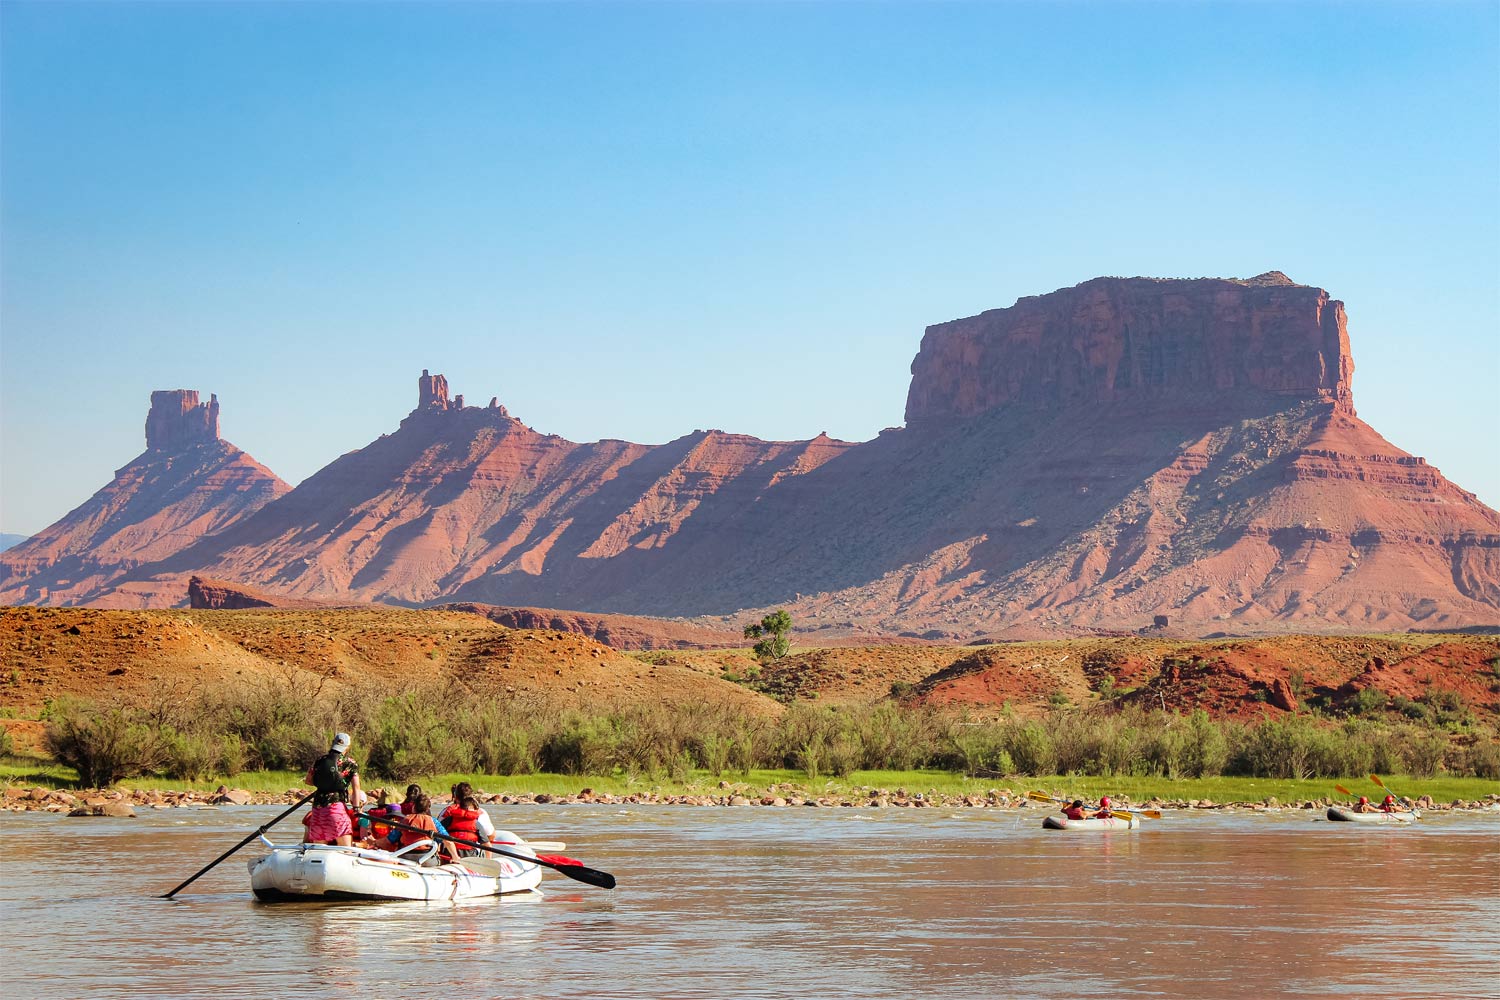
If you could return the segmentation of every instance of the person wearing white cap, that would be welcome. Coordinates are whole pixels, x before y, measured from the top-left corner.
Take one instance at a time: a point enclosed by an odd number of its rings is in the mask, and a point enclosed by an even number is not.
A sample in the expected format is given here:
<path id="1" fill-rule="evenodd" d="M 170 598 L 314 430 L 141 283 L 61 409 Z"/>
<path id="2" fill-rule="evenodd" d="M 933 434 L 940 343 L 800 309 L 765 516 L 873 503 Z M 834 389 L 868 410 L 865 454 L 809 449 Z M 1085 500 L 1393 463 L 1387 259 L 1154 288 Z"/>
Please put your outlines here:
<path id="1" fill-rule="evenodd" d="M 332 843 L 342 846 L 351 846 L 353 842 L 353 827 L 346 801 L 358 802 L 362 796 L 356 762 L 346 754 L 352 743 L 351 736 L 342 732 L 335 735 L 329 751 L 317 759 L 309 769 L 305 781 L 316 789 L 307 823 L 307 840 L 313 843 Z"/>

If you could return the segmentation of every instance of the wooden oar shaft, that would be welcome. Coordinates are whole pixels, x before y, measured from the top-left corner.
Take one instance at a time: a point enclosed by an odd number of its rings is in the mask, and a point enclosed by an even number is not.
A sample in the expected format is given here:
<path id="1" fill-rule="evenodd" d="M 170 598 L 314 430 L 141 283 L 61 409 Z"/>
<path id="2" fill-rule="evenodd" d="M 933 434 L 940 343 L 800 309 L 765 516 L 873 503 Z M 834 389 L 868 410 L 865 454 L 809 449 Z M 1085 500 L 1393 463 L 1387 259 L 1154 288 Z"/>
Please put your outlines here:
<path id="1" fill-rule="evenodd" d="M 282 813 L 258 828 L 240 842 L 222 854 L 208 865 L 161 897 L 165 899 L 171 899 L 184 888 L 215 867 L 258 836 L 263 834 L 271 827 L 298 809 L 316 794 L 316 789 L 303 797 Z"/>

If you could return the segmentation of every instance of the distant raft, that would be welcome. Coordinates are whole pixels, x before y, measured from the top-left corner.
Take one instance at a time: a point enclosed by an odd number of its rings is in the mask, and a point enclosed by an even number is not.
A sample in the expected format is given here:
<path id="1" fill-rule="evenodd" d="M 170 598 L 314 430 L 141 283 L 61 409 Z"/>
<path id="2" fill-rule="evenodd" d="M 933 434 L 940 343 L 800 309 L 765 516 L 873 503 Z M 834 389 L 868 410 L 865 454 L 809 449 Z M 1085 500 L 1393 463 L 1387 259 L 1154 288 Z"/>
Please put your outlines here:
<path id="1" fill-rule="evenodd" d="M 1331 821 L 1384 824 L 1403 824 L 1412 822 L 1420 817 L 1420 812 L 1416 810 L 1386 812 L 1382 811 L 1372 812 L 1358 812 L 1339 806 L 1330 806 L 1327 811 L 1327 819 Z"/>
<path id="2" fill-rule="evenodd" d="M 1050 815 L 1044 818 L 1042 825 L 1043 829 L 1074 832 L 1092 831 L 1131 830 L 1139 828 L 1142 824 L 1141 817 L 1132 814 L 1127 818 L 1119 814 L 1109 817 L 1091 817 L 1077 820 L 1058 815 Z"/>

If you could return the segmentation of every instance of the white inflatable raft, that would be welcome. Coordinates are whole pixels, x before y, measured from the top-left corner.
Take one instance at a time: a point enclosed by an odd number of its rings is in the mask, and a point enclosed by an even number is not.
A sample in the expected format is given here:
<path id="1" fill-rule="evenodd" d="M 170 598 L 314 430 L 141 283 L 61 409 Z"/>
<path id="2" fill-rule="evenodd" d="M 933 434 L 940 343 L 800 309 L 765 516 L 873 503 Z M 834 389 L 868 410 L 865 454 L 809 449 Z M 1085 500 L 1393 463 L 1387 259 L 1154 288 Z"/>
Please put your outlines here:
<path id="1" fill-rule="evenodd" d="M 1140 816 L 1132 815 L 1127 819 L 1115 816 L 1099 818 L 1093 817 L 1077 820 L 1058 815 L 1049 815 L 1043 819 L 1042 828 L 1047 829 L 1065 831 L 1099 831 L 1137 829 L 1143 824 Z"/>
<path id="2" fill-rule="evenodd" d="M 1339 806 L 1330 806 L 1327 811 L 1327 820 L 1334 821 L 1382 824 L 1398 823 L 1397 824 L 1409 823 L 1421 817 L 1417 810 L 1388 812 L 1381 811 L 1373 812 L 1359 812 Z"/>
<path id="3" fill-rule="evenodd" d="M 324 900 L 410 900 L 443 901 L 535 891 L 543 874 L 540 866 L 497 856 L 469 859 L 430 868 L 419 863 L 435 853 L 436 845 L 428 839 L 396 852 L 311 844 L 277 846 L 261 838 L 271 852 L 248 862 L 252 890 L 257 898 L 265 902 Z M 505 849 L 514 853 L 531 854 L 530 848 L 520 844 Z"/>

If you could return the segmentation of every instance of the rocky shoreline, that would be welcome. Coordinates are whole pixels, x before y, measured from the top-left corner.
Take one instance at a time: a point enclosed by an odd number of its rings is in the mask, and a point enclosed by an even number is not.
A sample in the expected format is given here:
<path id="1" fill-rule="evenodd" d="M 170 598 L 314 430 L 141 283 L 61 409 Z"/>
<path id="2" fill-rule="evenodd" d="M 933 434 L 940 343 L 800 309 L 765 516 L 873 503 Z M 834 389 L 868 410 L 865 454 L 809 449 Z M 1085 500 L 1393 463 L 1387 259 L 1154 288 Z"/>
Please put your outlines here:
<path id="1" fill-rule="evenodd" d="M 716 794 L 598 793 L 586 788 L 575 794 L 525 793 L 479 793 L 482 803 L 493 805 L 665 805 L 711 807 L 933 808 L 1050 809 L 1046 804 L 1030 801 L 1025 794 L 1008 788 L 961 794 L 870 788 L 859 794 L 815 796 L 794 787 L 780 786 L 758 791 L 738 788 L 722 781 Z M 226 805 L 291 805 L 306 795 L 306 789 L 289 789 L 283 792 L 254 792 L 222 786 L 214 792 L 104 789 L 69 791 L 39 787 L 8 787 L 0 791 L 0 808 L 8 812 L 64 813 L 70 816 L 131 817 L 146 809 L 208 808 Z M 1126 796 L 1114 796 L 1115 805 L 1122 810 L 1230 810 L 1256 812 L 1324 809 L 1343 800 L 1327 798 L 1281 803 L 1273 796 L 1261 801 L 1216 802 L 1206 799 L 1151 799 L 1135 803 Z M 1439 812 L 1500 810 L 1500 793 L 1481 799 L 1439 803 L 1424 795 L 1415 801 L 1422 810 Z"/>

